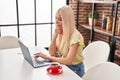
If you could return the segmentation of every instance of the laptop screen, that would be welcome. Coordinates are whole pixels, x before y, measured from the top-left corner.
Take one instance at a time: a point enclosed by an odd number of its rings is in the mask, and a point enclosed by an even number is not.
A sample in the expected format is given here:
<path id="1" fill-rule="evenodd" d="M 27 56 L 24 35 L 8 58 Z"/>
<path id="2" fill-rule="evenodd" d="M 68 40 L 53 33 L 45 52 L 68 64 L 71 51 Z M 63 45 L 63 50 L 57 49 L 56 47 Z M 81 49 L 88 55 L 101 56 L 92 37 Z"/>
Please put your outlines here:
<path id="1" fill-rule="evenodd" d="M 32 65 L 33 65 L 33 62 L 28 48 L 20 41 L 18 41 L 22 52 L 25 59 Z"/>

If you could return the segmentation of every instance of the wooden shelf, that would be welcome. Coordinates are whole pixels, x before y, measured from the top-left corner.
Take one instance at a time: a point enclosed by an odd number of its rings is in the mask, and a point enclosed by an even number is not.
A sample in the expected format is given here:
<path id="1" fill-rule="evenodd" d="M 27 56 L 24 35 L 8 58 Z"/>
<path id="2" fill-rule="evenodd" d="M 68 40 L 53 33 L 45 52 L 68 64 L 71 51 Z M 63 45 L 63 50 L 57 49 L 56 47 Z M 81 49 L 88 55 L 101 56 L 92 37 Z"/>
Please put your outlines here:
<path id="1" fill-rule="evenodd" d="M 119 36 L 115 36 L 116 39 L 119 40 L 120 40 L 120 34 Z"/>
<path id="2" fill-rule="evenodd" d="M 87 3 L 93 3 L 106 4 L 115 4 L 120 3 L 120 1 L 98 1 L 86 0 L 79 0 L 80 2 Z"/>
<path id="3" fill-rule="evenodd" d="M 112 36 L 112 31 L 108 31 L 102 28 L 100 27 L 102 26 L 94 26 L 94 31 L 108 36 Z M 88 24 L 81 24 L 79 25 L 87 29 L 91 30 L 93 28 Z"/>
<path id="4" fill-rule="evenodd" d="M 101 28 L 101 26 L 94 26 L 94 31 L 105 35 L 113 37 L 112 36 L 114 35 L 112 35 L 112 31 L 108 31 L 105 29 Z M 93 28 L 88 24 L 80 24 L 80 26 L 90 30 Z M 113 36 L 117 39 L 120 40 L 120 34 L 116 33 L 116 36 Z"/>

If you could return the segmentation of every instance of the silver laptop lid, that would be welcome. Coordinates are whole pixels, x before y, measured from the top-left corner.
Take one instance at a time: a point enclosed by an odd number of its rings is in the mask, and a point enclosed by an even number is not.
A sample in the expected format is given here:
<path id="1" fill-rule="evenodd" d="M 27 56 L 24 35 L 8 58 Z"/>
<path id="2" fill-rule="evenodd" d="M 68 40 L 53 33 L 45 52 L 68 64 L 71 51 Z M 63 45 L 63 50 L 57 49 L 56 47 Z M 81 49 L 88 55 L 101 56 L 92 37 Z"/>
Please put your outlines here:
<path id="1" fill-rule="evenodd" d="M 45 59 L 41 61 L 39 61 L 33 57 L 31 57 L 31 54 L 36 52 L 33 50 L 35 49 L 36 51 L 36 48 L 33 49 L 34 48 L 31 49 L 32 48 L 28 49 L 28 47 L 27 47 L 20 41 L 18 41 L 22 52 L 25 59 L 35 68 L 48 65 L 51 63 L 49 60 L 45 60 Z M 38 50 L 47 54 L 45 55 L 49 55 L 49 54 L 47 50 L 43 48 L 38 48 L 41 50 Z M 31 52 L 32 52 L 33 53 L 31 53 Z"/>
<path id="2" fill-rule="evenodd" d="M 22 52 L 25 59 L 33 66 L 34 66 L 33 63 L 32 58 L 30 54 L 29 49 L 20 41 L 18 41 Z"/>

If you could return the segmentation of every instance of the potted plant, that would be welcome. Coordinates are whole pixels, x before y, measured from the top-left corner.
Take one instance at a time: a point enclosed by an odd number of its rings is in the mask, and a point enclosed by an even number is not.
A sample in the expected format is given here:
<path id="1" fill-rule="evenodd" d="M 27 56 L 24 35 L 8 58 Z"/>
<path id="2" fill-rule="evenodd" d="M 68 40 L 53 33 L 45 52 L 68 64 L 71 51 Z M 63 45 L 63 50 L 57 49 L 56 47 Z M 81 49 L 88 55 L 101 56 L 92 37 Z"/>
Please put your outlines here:
<path id="1" fill-rule="evenodd" d="M 99 17 L 99 15 L 97 11 L 94 11 L 94 16 L 93 14 L 94 21 L 94 25 L 96 25 L 97 20 Z M 89 25 L 92 25 L 92 11 L 90 11 L 88 15 L 89 21 Z"/>

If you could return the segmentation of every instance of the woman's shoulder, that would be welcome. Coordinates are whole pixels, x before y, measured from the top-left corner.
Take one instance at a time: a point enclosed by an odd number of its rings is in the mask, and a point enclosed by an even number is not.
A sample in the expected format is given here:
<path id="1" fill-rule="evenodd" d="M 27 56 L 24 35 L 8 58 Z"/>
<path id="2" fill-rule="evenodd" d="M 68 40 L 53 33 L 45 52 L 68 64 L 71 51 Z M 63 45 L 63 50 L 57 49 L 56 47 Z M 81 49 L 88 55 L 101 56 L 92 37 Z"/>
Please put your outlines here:
<path id="1" fill-rule="evenodd" d="M 71 37 L 82 37 L 82 34 L 76 29 L 77 30 L 73 30 L 75 31 L 73 32 Z"/>
<path id="2" fill-rule="evenodd" d="M 81 33 L 76 29 L 73 33 L 70 39 L 72 41 L 80 41 L 84 42 L 84 39 Z"/>
<path id="3" fill-rule="evenodd" d="M 84 46 L 84 39 L 81 33 L 77 30 L 75 30 L 72 35 L 70 41 L 70 45 L 76 43 L 78 43 L 82 46 Z"/>

